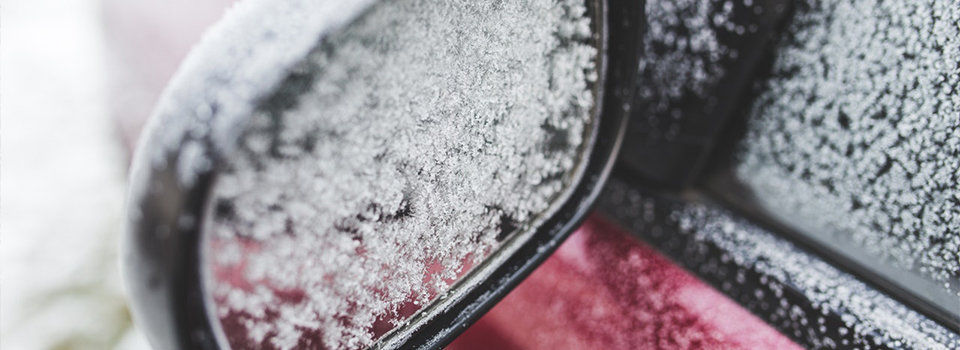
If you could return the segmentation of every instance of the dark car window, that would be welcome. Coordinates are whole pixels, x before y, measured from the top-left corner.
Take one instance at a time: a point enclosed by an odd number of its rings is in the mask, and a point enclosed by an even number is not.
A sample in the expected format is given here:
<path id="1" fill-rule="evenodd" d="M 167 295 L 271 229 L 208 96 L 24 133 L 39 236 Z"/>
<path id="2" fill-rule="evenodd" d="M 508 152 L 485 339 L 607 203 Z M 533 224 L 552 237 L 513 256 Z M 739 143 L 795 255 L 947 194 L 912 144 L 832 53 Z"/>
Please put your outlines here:
<path id="1" fill-rule="evenodd" d="M 692 1 L 651 1 L 647 3 L 649 23 L 636 102 L 619 167 L 650 189 L 699 192 L 790 237 L 921 311 L 955 327 L 960 327 L 960 36 L 960 8 L 952 1 L 784 1 L 780 0 Z"/>
<path id="2" fill-rule="evenodd" d="M 729 197 L 750 198 L 757 206 L 815 242 L 823 244 L 933 304 L 957 318 L 960 313 L 960 117 L 960 9 L 951 1 L 812 1 L 799 7 L 773 52 L 772 69 L 746 113 L 744 135 L 735 148 L 735 162 L 730 173 L 747 190 L 732 194 L 729 186 L 719 190 Z"/>

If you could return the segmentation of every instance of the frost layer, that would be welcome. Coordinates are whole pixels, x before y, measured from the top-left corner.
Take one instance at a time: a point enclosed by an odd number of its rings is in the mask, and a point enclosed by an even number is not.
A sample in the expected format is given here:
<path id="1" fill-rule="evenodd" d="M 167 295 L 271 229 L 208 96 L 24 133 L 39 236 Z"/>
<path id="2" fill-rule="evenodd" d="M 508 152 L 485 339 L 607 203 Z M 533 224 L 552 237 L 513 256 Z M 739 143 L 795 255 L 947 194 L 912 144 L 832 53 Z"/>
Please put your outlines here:
<path id="1" fill-rule="evenodd" d="M 339 33 L 326 37 L 257 109 L 238 146 L 239 152 L 214 186 L 207 252 L 212 293 L 228 339 L 235 348 L 366 347 L 409 314 L 441 293 L 510 234 L 544 212 L 565 186 L 578 159 L 594 102 L 590 84 L 596 79 L 589 21 L 583 4 L 542 0 L 516 2 L 399 0 L 380 3 Z"/>
<path id="2" fill-rule="evenodd" d="M 800 10 L 778 51 L 772 77 L 753 107 L 737 173 L 772 210 L 795 221 L 816 224 L 808 231 L 832 232 L 831 238 L 848 241 L 902 268 L 913 269 L 942 284 L 952 293 L 960 295 L 956 282 L 960 274 L 960 89 L 960 6 L 954 1 L 879 1 L 860 0 L 812 2 Z"/>
<path id="3" fill-rule="evenodd" d="M 673 199 L 643 191 L 621 179 L 610 179 L 598 203 L 598 210 L 692 271 L 805 347 L 815 349 L 960 349 L 960 335 L 948 329 L 816 256 L 731 212 L 705 203 Z"/>
<path id="4" fill-rule="evenodd" d="M 655 0 L 646 2 L 647 28 L 643 41 L 644 58 L 640 63 L 641 76 L 637 85 L 641 109 L 630 122 L 637 126 L 633 129 L 645 139 L 673 139 L 684 132 L 681 121 L 685 113 L 692 113 L 683 109 L 691 105 L 699 106 L 711 98 L 712 89 L 726 72 L 723 63 L 736 57 L 736 53 L 721 41 L 720 36 L 722 30 L 741 33 L 746 29 L 732 18 L 734 2 L 729 0 L 720 6 L 716 0 Z"/>

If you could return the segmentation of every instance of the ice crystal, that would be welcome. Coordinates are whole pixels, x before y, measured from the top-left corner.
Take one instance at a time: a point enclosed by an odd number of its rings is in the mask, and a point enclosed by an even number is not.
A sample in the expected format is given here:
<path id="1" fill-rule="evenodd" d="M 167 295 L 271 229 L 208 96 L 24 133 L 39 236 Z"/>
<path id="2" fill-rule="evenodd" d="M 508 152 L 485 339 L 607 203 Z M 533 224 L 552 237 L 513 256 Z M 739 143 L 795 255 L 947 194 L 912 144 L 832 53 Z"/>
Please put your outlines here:
<path id="1" fill-rule="evenodd" d="M 704 102 L 711 97 L 712 89 L 726 71 L 721 63 L 731 58 L 732 50 L 720 40 L 719 27 L 731 22 L 732 1 L 729 6 L 718 6 L 716 0 L 681 0 L 677 1 L 647 1 L 645 8 L 648 21 L 645 35 L 643 39 L 644 58 L 640 63 L 641 78 L 638 82 L 638 98 L 642 101 L 643 111 L 635 114 L 636 132 L 648 137 L 676 138 L 682 131 L 681 122 L 685 106 Z"/>
<path id="2" fill-rule="evenodd" d="M 774 213 L 805 225 L 806 232 L 821 232 L 834 242 L 847 242 L 900 268 L 913 269 L 959 296 L 960 258 L 960 64 L 960 6 L 954 1 L 886 1 L 860 0 L 813 2 L 802 7 L 777 50 L 772 76 L 751 110 L 747 136 L 741 145 L 741 162 L 736 173 Z"/>
<path id="3" fill-rule="evenodd" d="M 534 0 L 518 2 L 397 0 L 379 3 L 342 30 L 325 37 L 254 110 L 226 171 L 217 178 L 210 207 L 207 255 L 212 293 L 227 336 L 234 347 L 287 348 L 310 346 L 357 348 L 370 345 L 381 333 L 402 322 L 403 316 L 427 303 L 517 229 L 529 224 L 547 209 L 569 181 L 587 131 L 593 102 L 591 84 L 596 78 L 590 24 L 584 4 L 573 1 Z"/>

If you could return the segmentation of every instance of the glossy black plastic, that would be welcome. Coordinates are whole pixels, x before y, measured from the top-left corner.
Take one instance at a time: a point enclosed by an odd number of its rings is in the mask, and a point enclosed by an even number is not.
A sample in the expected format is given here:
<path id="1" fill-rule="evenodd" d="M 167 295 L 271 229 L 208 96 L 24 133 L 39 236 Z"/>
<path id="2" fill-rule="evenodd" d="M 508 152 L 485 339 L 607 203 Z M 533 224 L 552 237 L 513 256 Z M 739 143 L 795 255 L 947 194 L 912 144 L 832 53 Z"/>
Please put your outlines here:
<path id="1" fill-rule="evenodd" d="M 686 85 L 676 96 L 666 99 L 655 96 L 638 96 L 631 114 L 631 124 L 628 128 L 621 159 L 624 168 L 628 169 L 650 186 L 672 190 L 681 190 L 692 185 L 709 165 L 725 131 L 743 107 L 749 104 L 749 92 L 757 74 L 763 71 L 762 61 L 779 35 L 792 10 L 793 2 L 786 0 L 757 0 L 753 1 L 735 1 L 683 2 L 676 4 L 671 15 L 679 17 L 671 28 L 679 37 L 671 43 L 661 42 L 664 32 L 640 38 L 648 50 L 678 51 L 687 56 L 698 57 L 705 62 L 705 70 L 719 73 L 705 78 L 685 78 L 690 72 L 670 71 L 670 63 L 663 63 L 668 72 L 656 72 L 656 68 L 641 70 L 635 83 L 642 86 L 656 80 L 655 75 L 664 74 L 681 81 L 698 80 L 702 91 Z M 716 40 L 716 52 L 704 53 L 676 43 L 699 40 L 697 30 L 707 30 Z M 688 28 L 687 20 L 697 22 L 696 14 L 683 11 L 697 12 L 706 10 L 707 29 Z M 665 105 L 669 111 L 658 110 L 656 106 Z M 713 21 L 714 16 L 728 19 L 724 21 Z M 702 57 L 717 53 L 719 58 Z M 654 58 L 658 52 L 649 52 Z M 658 66 L 656 62 L 647 66 Z"/>

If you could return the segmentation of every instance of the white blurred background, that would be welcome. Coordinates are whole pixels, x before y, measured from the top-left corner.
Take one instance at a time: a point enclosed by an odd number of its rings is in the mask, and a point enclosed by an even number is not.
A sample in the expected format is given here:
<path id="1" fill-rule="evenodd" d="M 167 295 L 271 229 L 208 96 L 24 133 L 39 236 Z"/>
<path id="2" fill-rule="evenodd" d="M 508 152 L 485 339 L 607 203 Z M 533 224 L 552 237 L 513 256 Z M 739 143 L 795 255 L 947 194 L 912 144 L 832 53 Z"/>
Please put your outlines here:
<path id="1" fill-rule="evenodd" d="M 227 0 L 10 0 L 0 3 L 0 349 L 144 349 L 148 346 L 131 325 L 120 281 L 117 256 L 122 225 L 126 170 L 129 151 L 158 94 L 190 46 L 197 41 L 203 29 L 223 13 Z"/>

